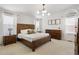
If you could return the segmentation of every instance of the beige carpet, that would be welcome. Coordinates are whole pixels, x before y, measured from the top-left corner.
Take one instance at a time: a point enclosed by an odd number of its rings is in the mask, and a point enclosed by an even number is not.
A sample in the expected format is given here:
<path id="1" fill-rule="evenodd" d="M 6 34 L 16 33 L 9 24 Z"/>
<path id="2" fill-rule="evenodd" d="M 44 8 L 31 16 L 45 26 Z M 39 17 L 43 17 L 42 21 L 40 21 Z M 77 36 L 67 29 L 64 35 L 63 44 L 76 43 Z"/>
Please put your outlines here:
<path id="1" fill-rule="evenodd" d="M 0 46 L 0 55 L 73 55 L 74 53 L 74 44 L 75 43 L 61 40 L 58 40 L 52 39 L 52 41 L 45 44 L 38 48 L 37 48 L 35 52 L 32 52 L 32 50 L 21 43 L 19 42 L 5 46 Z"/>

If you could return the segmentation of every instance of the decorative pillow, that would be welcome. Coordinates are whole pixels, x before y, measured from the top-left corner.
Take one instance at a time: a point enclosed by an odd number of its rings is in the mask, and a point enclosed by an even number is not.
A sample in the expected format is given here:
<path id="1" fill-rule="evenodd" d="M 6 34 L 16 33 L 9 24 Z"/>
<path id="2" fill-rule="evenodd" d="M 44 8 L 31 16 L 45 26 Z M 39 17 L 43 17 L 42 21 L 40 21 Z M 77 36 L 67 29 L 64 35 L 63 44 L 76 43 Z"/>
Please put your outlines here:
<path id="1" fill-rule="evenodd" d="M 27 34 L 28 32 L 28 30 L 21 30 L 22 35 L 23 34 Z"/>
<path id="2" fill-rule="evenodd" d="M 32 34 L 35 33 L 34 29 L 30 29 L 29 31 L 28 29 L 28 34 Z"/>
<path id="3" fill-rule="evenodd" d="M 31 31 L 28 30 L 28 34 L 32 34 Z"/>

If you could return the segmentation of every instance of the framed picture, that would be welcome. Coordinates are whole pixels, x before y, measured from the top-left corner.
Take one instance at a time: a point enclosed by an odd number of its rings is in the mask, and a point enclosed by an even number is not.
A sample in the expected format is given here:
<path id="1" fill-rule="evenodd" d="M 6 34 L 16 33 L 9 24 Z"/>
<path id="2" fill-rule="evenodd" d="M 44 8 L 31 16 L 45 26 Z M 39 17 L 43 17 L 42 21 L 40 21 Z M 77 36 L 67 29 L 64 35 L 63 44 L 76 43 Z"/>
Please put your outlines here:
<path id="1" fill-rule="evenodd" d="M 52 24 L 52 20 L 48 20 L 48 25 L 51 25 Z"/>
<path id="2" fill-rule="evenodd" d="M 52 20 L 52 25 L 55 25 L 55 20 Z"/>
<path id="3" fill-rule="evenodd" d="M 56 20 L 56 25 L 59 25 L 60 24 L 60 20 Z"/>
<path id="4" fill-rule="evenodd" d="M 48 21 L 48 25 L 58 25 L 62 22 L 61 21 L 60 19 L 51 19 L 49 20 Z"/>

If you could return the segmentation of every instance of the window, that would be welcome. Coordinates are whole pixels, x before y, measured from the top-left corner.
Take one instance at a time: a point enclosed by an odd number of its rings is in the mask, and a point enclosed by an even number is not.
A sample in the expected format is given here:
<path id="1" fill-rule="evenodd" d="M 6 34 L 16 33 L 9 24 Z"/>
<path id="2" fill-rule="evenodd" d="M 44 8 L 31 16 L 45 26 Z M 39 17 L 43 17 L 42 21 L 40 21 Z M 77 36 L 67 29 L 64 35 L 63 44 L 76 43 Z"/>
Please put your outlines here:
<path id="1" fill-rule="evenodd" d="M 3 15 L 3 24 L 11 24 L 9 25 L 13 24 L 13 22 L 14 18 L 11 16 Z"/>
<path id="2" fill-rule="evenodd" d="M 15 24 L 14 21 L 15 23 L 14 16 L 13 15 L 2 14 L 3 22 L 3 35 L 13 35 L 15 33 L 15 29 L 14 26 L 15 28 Z"/>
<path id="3" fill-rule="evenodd" d="M 42 20 L 41 19 L 37 19 L 36 21 L 35 19 L 35 27 L 36 31 L 41 31 L 42 29 L 41 25 L 42 27 Z"/>
<path id="4" fill-rule="evenodd" d="M 75 18 L 66 18 L 65 21 L 65 31 L 66 33 L 70 33 L 75 34 L 76 33 L 75 30 L 76 23 L 77 19 Z"/>

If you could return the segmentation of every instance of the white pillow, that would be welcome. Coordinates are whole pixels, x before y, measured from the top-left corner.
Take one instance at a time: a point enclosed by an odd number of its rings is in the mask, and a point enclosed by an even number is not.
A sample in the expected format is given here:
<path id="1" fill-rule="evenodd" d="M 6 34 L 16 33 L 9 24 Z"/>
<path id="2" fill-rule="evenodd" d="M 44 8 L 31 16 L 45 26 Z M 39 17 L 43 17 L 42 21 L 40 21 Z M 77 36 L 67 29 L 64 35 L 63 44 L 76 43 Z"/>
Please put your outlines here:
<path id="1" fill-rule="evenodd" d="M 35 30 L 34 28 L 34 32 L 38 32 Z"/>
<path id="2" fill-rule="evenodd" d="M 28 30 L 21 30 L 22 35 L 23 34 L 27 34 L 28 32 Z"/>
<path id="3" fill-rule="evenodd" d="M 28 30 L 31 31 L 33 31 L 33 29 L 24 29 L 26 30 L 21 30 L 21 33 L 24 34 L 28 34 Z M 34 31 L 36 32 L 35 29 Z"/>

